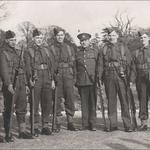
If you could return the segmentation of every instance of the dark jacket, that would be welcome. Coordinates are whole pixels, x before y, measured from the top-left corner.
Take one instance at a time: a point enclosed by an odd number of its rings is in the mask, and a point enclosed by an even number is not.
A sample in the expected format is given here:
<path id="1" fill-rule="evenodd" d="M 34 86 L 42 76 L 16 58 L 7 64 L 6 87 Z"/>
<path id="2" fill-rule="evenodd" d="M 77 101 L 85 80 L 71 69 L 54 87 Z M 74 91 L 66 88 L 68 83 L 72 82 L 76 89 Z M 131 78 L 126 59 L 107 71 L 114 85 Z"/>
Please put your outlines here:
<path id="1" fill-rule="evenodd" d="M 13 84 L 15 71 L 18 67 L 19 66 L 20 54 L 21 50 L 19 50 L 12 48 L 6 44 L 5 43 L 2 49 L 2 51 L 0 55 L 0 67 L 1 73 L 0 71 L 1 76 L 4 86 L 8 86 L 9 84 Z M 22 58 L 21 56 L 21 61 L 19 71 L 19 75 L 21 75 L 25 73 L 25 66 Z"/>
<path id="2" fill-rule="evenodd" d="M 78 50 L 76 56 L 76 62 L 77 78 L 77 83 L 76 81 L 77 86 L 81 86 L 92 85 L 95 83 L 96 79 L 97 78 L 101 79 L 103 70 L 104 69 L 99 66 L 103 66 L 103 62 L 100 51 L 89 46 L 89 47 L 85 48 L 81 47 L 78 47 Z"/>
<path id="3" fill-rule="evenodd" d="M 121 73 L 122 71 L 127 75 L 128 79 L 128 81 L 135 82 L 135 68 L 133 59 L 131 54 L 126 45 L 122 43 L 118 42 L 119 43 L 108 45 L 110 46 L 104 45 L 103 52 L 104 68 L 104 76 L 109 76 L 112 72 L 117 70 L 118 73 Z"/>
<path id="4" fill-rule="evenodd" d="M 51 80 L 53 79 L 54 69 L 53 70 L 54 66 L 53 64 L 54 64 L 52 57 L 52 53 L 51 55 L 49 48 L 48 47 L 44 45 L 40 46 L 40 47 L 34 44 L 34 45 L 27 50 L 26 49 L 24 57 L 25 63 L 27 76 L 28 82 L 32 76 L 36 76 L 41 78 L 44 77 L 42 74 L 43 71 L 46 75 L 46 77 L 47 77 Z"/>
<path id="5" fill-rule="evenodd" d="M 55 42 L 52 46 L 51 44 L 50 50 L 53 54 L 54 59 L 55 63 L 55 76 L 56 82 L 58 78 L 63 77 L 72 79 L 76 80 L 76 76 L 75 59 L 75 51 L 74 47 L 66 43 L 61 43 Z"/>
<path id="6" fill-rule="evenodd" d="M 148 47 L 144 47 L 135 51 L 134 55 L 134 59 L 136 68 L 136 75 L 139 76 L 146 76 L 144 77 L 148 76 L 147 77 L 150 81 L 150 45 L 146 46 Z"/>

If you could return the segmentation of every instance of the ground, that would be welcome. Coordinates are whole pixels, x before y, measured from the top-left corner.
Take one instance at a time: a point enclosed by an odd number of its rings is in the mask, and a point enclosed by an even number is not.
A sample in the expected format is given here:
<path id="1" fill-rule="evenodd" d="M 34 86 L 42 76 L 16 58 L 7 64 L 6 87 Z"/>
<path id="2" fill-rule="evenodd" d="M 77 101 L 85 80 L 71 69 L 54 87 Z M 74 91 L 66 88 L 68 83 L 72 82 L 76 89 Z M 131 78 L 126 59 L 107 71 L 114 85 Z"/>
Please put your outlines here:
<path id="1" fill-rule="evenodd" d="M 37 138 L 29 140 L 26 140 L 18 139 L 16 123 L 15 116 L 13 118 L 14 123 L 13 124 L 13 132 L 15 136 L 15 142 L 13 143 L 1 143 L 0 145 L 0 149 L 20 149 L 18 150 L 25 149 L 116 149 L 114 150 L 121 149 L 150 149 L 150 136 L 149 131 L 143 132 L 137 132 L 127 133 L 123 131 L 124 129 L 122 125 L 121 117 L 120 116 L 120 111 L 118 114 L 118 121 L 119 131 L 112 132 L 108 133 L 103 131 L 103 120 L 101 119 L 101 115 L 100 111 L 97 111 L 97 131 L 94 132 L 90 131 L 79 131 L 75 132 L 66 130 L 66 119 L 65 114 L 63 115 L 62 120 L 63 124 L 62 129 L 60 133 L 55 133 L 51 136 L 45 136 L 41 135 Z M 82 112 L 78 111 L 75 114 L 75 124 L 78 128 L 81 127 L 81 113 Z M 0 123 L 1 131 L 1 135 L 4 135 L 4 131 L 2 123 L 2 116 L 0 116 L 1 124 Z M 29 125 L 28 128 L 29 130 Z"/>

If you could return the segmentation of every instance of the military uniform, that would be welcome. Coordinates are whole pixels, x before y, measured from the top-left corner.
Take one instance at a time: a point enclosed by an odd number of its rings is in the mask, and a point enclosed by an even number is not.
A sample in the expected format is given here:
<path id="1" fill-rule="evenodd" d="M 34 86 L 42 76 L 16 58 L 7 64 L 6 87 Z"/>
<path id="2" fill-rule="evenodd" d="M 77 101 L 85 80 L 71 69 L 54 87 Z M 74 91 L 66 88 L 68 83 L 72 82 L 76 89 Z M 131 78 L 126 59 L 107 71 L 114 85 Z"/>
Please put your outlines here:
<path id="1" fill-rule="evenodd" d="M 136 81 L 136 86 L 138 94 L 139 104 L 140 111 L 139 112 L 139 118 L 141 119 L 141 123 L 146 125 L 147 127 L 148 111 L 148 98 L 150 95 L 150 63 L 150 45 L 146 46 L 148 47 L 144 47 L 140 49 L 135 52 L 135 58 L 136 72 L 137 76 Z"/>
<path id="2" fill-rule="evenodd" d="M 9 136 L 8 134 L 10 122 L 11 112 L 12 98 L 12 94 L 9 92 L 8 87 L 11 84 L 13 84 L 14 80 L 15 69 L 17 68 L 19 64 L 20 54 L 21 50 L 17 50 L 5 44 L 2 50 L 0 57 L 0 64 L 2 81 L 3 83 L 2 90 L 4 98 L 4 111 L 3 115 L 4 119 L 4 125 L 6 136 L 6 137 Z M 14 98 L 15 103 L 15 107 L 18 125 L 19 127 L 19 133 L 21 133 L 25 132 L 26 128 L 25 123 L 25 118 L 27 105 L 26 94 L 26 79 L 24 65 L 23 60 L 21 60 L 20 66 L 18 71 L 19 71 L 17 80 Z"/>
<path id="3" fill-rule="evenodd" d="M 74 127 L 72 128 L 69 127 L 73 125 L 73 118 L 75 111 L 74 99 L 73 90 L 73 86 L 76 79 L 75 72 L 75 64 L 74 48 L 69 45 L 63 42 L 64 43 L 55 42 L 55 44 L 51 46 L 51 50 L 53 53 L 55 60 L 55 77 L 57 89 L 57 116 L 61 116 L 61 98 L 64 98 L 65 100 L 65 109 L 67 117 L 68 125 L 68 129 L 71 130 L 75 130 Z M 60 117 L 57 117 L 57 123 L 59 127 L 60 121 L 58 121 Z"/>
<path id="4" fill-rule="evenodd" d="M 49 129 L 49 124 L 50 120 L 49 116 L 52 110 L 52 88 L 53 70 L 52 72 L 53 67 L 53 63 L 51 54 L 47 46 L 43 44 L 44 45 L 39 46 L 35 44 L 33 44 L 26 52 L 25 58 L 25 62 L 26 66 L 28 83 L 29 84 L 32 77 L 33 76 L 36 78 L 34 88 L 34 122 L 34 126 L 36 134 L 38 135 L 39 131 L 39 104 L 41 104 L 42 122 L 42 131 L 43 133 L 48 134 L 47 132 L 45 133 L 45 129 L 48 131 L 47 129 Z"/>
<path id="5" fill-rule="evenodd" d="M 76 56 L 76 61 L 77 79 L 76 84 L 78 88 L 81 99 L 82 120 L 82 129 L 89 129 L 94 131 L 95 130 L 96 120 L 96 80 L 97 76 L 100 80 L 101 79 L 101 75 L 100 71 L 98 71 L 100 68 L 100 63 L 102 63 L 102 59 L 98 59 L 99 56 L 100 58 L 100 56 L 97 49 L 95 49 L 89 45 L 90 46 L 82 47 L 83 46 L 78 47 L 78 50 Z M 91 36 L 90 34 L 86 33 L 82 33 L 77 36 L 81 42 L 83 40 L 88 40 Z"/>
<path id="6" fill-rule="evenodd" d="M 129 132 L 132 127 L 131 124 L 131 120 L 129 110 L 129 102 L 127 96 L 127 89 L 126 87 L 128 83 L 134 79 L 130 78 L 134 76 L 129 76 L 130 68 L 131 62 L 132 64 L 132 59 L 129 51 L 125 45 L 126 44 L 124 44 L 120 42 L 116 42 L 118 43 L 107 45 L 105 45 L 103 49 L 104 71 L 104 81 L 106 94 L 108 101 L 108 115 L 110 122 L 110 131 L 117 130 L 117 93 L 120 101 L 122 117 L 123 122 L 125 129 L 125 131 Z M 125 77 L 124 76 L 129 79 L 127 84 L 121 79 Z"/>

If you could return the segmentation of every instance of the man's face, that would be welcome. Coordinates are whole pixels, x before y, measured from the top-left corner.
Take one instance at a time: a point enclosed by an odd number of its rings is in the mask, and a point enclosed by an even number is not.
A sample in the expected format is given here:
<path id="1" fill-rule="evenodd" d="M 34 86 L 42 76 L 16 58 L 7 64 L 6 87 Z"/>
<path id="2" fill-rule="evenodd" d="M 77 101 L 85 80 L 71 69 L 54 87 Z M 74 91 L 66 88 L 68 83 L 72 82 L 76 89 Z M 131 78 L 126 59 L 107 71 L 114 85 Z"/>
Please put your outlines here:
<path id="1" fill-rule="evenodd" d="M 81 46 L 85 48 L 89 46 L 90 44 L 90 43 L 89 39 L 81 41 L 80 42 Z"/>
<path id="2" fill-rule="evenodd" d="M 147 34 L 143 34 L 141 37 L 141 39 L 143 43 L 144 47 L 145 46 L 149 45 L 150 38 Z"/>
<path id="3" fill-rule="evenodd" d="M 56 38 L 57 42 L 62 43 L 64 42 L 65 34 L 63 31 L 59 31 L 56 36 Z"/>
<path id="4" fill-rule="evenodd" d="M 42 34 L 38 35 L 40 36 L 35 36 L 34 38 L 34 42 L 37 43 L 35 44 L 39 46 L 43 44 L 44 40 L 44 35 Z"/>
<path id="5" fill-rule="evenodd" d="M 119 35 L 115 32 L 117 31 L 113 31 L 109 34 L 110 38 L 110 39 L 112 43 L 116 43 L 119 37 Z"/>
<path id="6" fill-rule="evenodd" d="M 15 47 L 16 45 L 16 37 L 8 39 L 5 41 L 10 45 L 8 46 Z"/>

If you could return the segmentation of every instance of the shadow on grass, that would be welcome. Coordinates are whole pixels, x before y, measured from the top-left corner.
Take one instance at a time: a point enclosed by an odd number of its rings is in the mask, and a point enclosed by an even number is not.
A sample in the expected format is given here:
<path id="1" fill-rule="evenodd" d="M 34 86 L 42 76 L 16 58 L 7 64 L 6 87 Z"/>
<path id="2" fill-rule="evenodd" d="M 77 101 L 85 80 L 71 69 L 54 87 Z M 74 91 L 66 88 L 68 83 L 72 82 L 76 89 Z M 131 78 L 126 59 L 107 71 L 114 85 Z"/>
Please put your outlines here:
<path id="1" fill-rule="evenodd" d="M 108 146 L 113 149 L 118 150 L 125 149 L 123 150 L 131 149 L 129 148 L 124 145 L 117 143 L 108 143 L 104 145 Z"/>
<path id="2" fill-rule="evenodd" d="M 128 142 L 135 144 L 143 145 L 144 146 L 148 148 L 150 148 L 150 144 L 144 143 L 140 141 L 133 139 L 120 138 L 120 140 Z"/>
<path id="3" fill-rule="evenodd" d="M 96 126 L 97 130 L 101 130 L 102 131 L 104 130 L 104 126 L 103 119 L 101 118 L 97 118 L 96 122 Z M 18 127 L 16 119 L 16 116 L 13 116 L 13 130 L 12 128 L 13 134 L 14 136 L 18 136 Z M 76 128 L 80 129 L 82 126 L 82 121 L 81 117 L 76 118 L 78 117 L 74 118 L 74 124 Z M 62 125 L 62 129 L 67 130 L 67 120 L 65 115 L 64 116 L 63 115 L 61 119 Z M 2 132 L 3 135 L 4 133 L 3 122 L 3 118 L 4 117 L 0 116 L 0 136 Z M 28 131 L 30 132 L 30 125 L 29 116 L 27 116 L 26 119 L 26 124 L 27 124 L 26 126 Z M 118 126 L 120 130 L 123 130 L 123 126 L 122 122 L 118 121 Z M 107 127 L 109 127 L 109 121 L 110 120 L 106 119 Z M 52 120 L 52 117 L 50 117 L 51 119 L 49 120 Z M 41 127 L 41 122 L 40 124 L 40 129 Z"/>

